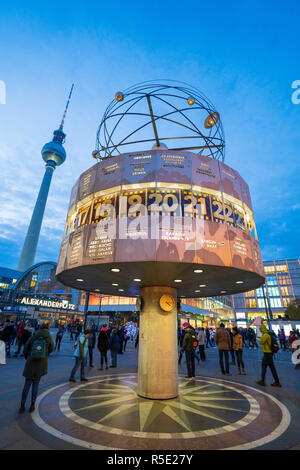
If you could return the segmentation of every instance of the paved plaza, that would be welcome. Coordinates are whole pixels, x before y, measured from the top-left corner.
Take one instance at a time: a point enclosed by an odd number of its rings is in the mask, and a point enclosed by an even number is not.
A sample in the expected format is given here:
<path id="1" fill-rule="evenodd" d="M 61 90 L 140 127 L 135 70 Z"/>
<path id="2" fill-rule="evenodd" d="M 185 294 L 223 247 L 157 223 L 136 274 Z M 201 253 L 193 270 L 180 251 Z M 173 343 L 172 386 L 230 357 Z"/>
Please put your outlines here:
<path id="1" fill-rule="evenodd" d="M 143 399 L 136 394 L 137 374 L 137 351 L 129 340 L 125 353 L 119 356 L 117 369 L 99 370 L 99 352 L 95 349 L 95 368 L 86 368 L 88 382 L 70 384 L 68 380 L 73 363 L 73 343 L 66 332 L 59 352 L 55 351 L 49 358 L 49 374 L 42 378 L 36 410 L 32 415 L 27 411 L 22 415 L 17 414 L 24 380 L 22 374 L 25 361 L 23 357 L 7 359 L 7 364 L 0 367 L 1 391 L 0 449 L 128 449 L 132 450 L 155 449 L 167 450 L 172 449 L 186 450 L 217 449 L 262 449 L 275 450 L 300 449 L 300 371 L 292 364 L 289 351 L 280 351 L 276 356 L 275 363 L 283 388 L 260 387 L 255 383 L 260 377 L 261 350 L 245 349 L 246 376 L 237 376 L 237 366 L 230 366 L 231 376 L 223 376 L 220 372 L 216 347 L 206 349 L 207 361 L 196 365 L 196 381 L 185 381 L 186 366 L 184 360 L 179 367 L 179 397 L 169 400 L 155 400 Z M 273 380 L 268 371 L 266 383 L 270 384 Z M 54 338 L 57 330 L 51 330 Z M 28 399 L 27 410 L 30 403 Z"/>

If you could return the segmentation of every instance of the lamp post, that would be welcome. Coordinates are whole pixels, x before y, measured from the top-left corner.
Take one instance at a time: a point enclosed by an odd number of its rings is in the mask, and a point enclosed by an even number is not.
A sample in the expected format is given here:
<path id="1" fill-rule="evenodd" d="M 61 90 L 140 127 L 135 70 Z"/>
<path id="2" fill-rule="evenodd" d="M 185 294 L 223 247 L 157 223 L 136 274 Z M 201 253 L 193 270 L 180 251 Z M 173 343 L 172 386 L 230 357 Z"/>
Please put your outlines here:
<path id="1" fill-rule="evenodd" d="M 262 287 L 263 294 L 265 306 L 267 318 L 268 328 L 269 329 L 271 328 L 269 312 L 269 307 L 267 305 L 266 295 L 265 288 L 265 283 Z"/>
<path id="2" fill-rule="evenodd" d="M 89 298 L 90 294 L 88 290 L 86 293 L 85 301 L 84 312 L 84 331 L 86 328 L 87 320 L 88 308 L 89 302 Z"/>

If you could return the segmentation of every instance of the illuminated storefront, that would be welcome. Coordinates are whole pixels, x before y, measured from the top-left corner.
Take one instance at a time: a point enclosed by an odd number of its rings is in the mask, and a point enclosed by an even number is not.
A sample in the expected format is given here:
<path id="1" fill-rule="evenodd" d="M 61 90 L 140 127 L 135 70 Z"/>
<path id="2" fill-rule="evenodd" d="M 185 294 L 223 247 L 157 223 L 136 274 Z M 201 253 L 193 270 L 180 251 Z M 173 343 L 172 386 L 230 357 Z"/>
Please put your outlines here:
<path id="1" fill-rule="evenodd" d="M 77 309 L 78 300 L 80 292 L 64 286 L 55 279 L 56 263 L 52 262 L 37 263 L 24 273 L 23 273 L 10 285 L 4 301 L 2 305 L 2 315 L 13 320 L 31 320 L 34 322 L 43 320 L 53 325 L 59 323 L 75 320 L 81 314 Z"/>

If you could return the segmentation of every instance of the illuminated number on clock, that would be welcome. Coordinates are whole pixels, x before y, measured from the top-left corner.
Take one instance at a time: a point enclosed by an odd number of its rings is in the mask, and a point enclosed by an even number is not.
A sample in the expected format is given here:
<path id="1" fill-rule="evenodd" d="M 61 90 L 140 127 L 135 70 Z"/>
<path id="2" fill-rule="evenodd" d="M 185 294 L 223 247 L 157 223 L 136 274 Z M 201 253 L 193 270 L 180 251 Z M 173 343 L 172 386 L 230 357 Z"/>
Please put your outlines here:
<path id="1" fill-rule="evenodd" d="M 223 214 L 223 207 L 222 202 L 217 200 L 213 200 L 212 203 L 213 208 L 213 212 L 214 218 L 222 219 L 223 220 L 225 218 Z M 214 208 L 217 207 L 217 208 L 215 211 Z"/>
<path id="2" fill-rule="evenodd" d="M 106 201 L 104 202 L 106 203 L 100 204 L 96 207 L 95 216 L 95 218 L 101 219 L 106 218 L 113 218 L 115 215 L 115 211 L 113 205 L 112 205 L 110 200 Z"/>
<path id="3" fill-rule="evenodd" d="M 225 221 L 230 223 L 234 224 L 233 210 L 231 206 L 230 205 L 225 203 L 224 205 L 225 209 Z"/>
<path id="4" fill-rule="evenodd" d="M 143 200 L 141 195 L 137 194 L 135 195 L 133 195 L 128 198 L 128 202 L 129 206 L 128 211 L 128 217 L 135 217 L 141 214 L 141 211 L 136 207 L 133 206 L 141 205 Z"/>
<path id="5" fill-rule="evenodd" d="M 189 217 L 192 215 L 193 211 L 193 203 L 196 202 L 196 198 L 192 197 L 192 195 L 190 194 L 184 196 L 184 201 L 190 201 L 190 203 L 188 204 L 183 204 L 183 209 L 184 215 L 185 217 Z"/>
<path id="6" fill-rule="evenodd" d="M 162 207 L 163 211 L 170 212 L 176 212 L 176 209 L 177 211 L 179 205 L 177 196 L 174 194 L 166 194 L 163 198 L 163 202 Z M 169 201 L 171 200 L 171 205 L 169 205 Z"/>
<path id="7" fill-rule="evenodd" d="M 148 210 L 151 212 L 157 212 L 161 211 L 161 208 L 160 203 L 161 203 L 163 198 L 161 194 L 157 194 L 153 193 L 148 196 L 148 198 L 149 200 L 155 198 L 155 201 L 151 203 L 148 207 Z"/>
<path id="8" fill-rule="evenodd" d="M 199 199 L 198 197 L 198 203 L 200 203 L 201 215 L 203 216 L 207 216 L 206 199 L 204 197 L 200 197 Z M 198 214 L 198 211 L 197 212 Z"/>

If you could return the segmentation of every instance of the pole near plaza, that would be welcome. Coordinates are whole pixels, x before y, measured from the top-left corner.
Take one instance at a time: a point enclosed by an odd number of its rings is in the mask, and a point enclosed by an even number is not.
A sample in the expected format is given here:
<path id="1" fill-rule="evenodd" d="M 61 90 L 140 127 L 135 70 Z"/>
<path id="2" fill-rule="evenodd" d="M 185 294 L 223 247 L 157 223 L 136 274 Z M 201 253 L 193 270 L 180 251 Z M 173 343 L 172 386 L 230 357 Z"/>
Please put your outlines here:
<path id="1" fill-rule="evenodd" d="M 268 328 L 270 331 L 271 327 L 269 315 L 269 310 L 267 304 L 265 288 L 265 283 L 262 287 L 263 294 L 264 298 L 265 307 L 267 318 Z"/>
<path id="2" fill-rule="evenodd" d="M 43 160 L 46 161 L 45 172 L 36 202 L 23 246 L 18 265 L 17 270 L 23 272 L 30 268 L 34 263 L 43 218 L 48 195 L 53 173 L 57 166 L 61 165 L 66 160 L 66 152 L 63 146 L 66 135 L 63 131 L 64 122 L 74 85 L 73 83 L 71 89 L 63 116 L 59 129 L 54 131 L 52 141 L 44 145 L 41 152 Z"/>
<path id="3" fill-rule="evenodd" d="M 86 329 L 88 310 L 89 301 L 90 293 L 88 292 L 86 292 L 85 302 L 84 311 L 84 330 Z"/>

